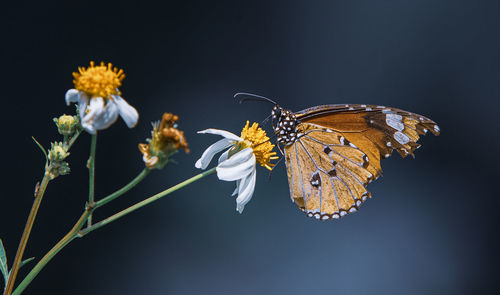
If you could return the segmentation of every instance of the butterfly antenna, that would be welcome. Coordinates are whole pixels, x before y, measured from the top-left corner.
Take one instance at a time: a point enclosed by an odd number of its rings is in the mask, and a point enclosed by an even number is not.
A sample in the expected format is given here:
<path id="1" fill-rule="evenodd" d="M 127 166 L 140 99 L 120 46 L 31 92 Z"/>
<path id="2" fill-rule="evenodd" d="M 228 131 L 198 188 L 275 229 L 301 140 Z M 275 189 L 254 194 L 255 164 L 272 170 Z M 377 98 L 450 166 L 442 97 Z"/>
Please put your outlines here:
<path id="1" fill-rule="evenodd" d="M 275 105 L 278 104 L 269 98 L 251 93 L 239 92 L 234 95 L 234 98 L 237 98 L 242 97 L 239 101 L 240 104 L 246 101 L 261 101 L 268 102 Z"/>

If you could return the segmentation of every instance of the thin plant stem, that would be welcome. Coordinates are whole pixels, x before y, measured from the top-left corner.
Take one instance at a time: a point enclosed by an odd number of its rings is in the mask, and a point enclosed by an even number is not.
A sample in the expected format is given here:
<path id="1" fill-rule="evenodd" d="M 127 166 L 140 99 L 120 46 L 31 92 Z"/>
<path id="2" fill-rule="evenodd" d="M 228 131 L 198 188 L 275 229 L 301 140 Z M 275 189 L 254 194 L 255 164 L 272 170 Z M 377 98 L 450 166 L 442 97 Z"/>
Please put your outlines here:
<path id="1" fill-rule="evenodd" d="M 11 295 L 17 295 L 22 293 L 25 289 L 51 259 L 63 249 L 67 245 L 75 238 L 78 232 L 88 220 L 94 208 L 88 207 L 84 212 L 71 230 L 42 258 L 28 274 L 14 291 Z"/>
<path id="2" fill-rule="evenodd" d="M 95 203 L 94 208 L 98 208 L 108 203 L 127 192 L 128 191 L 135 186 L 147 176 L 151 170 L 147 168 L 143 168 L 145 169 L 135 178 L 129 183 L 120 189 L 115 192 L 96 202 Z"/>
<path id="3" fill-rule="evenodd" d="M 88 202 L 90 206 L 94 206 L 94 196 L 95 164 L 96 145 L 97 143 L 97 132 L 91 136 L 91 142 L 90 155 L 88 168 L 89 170 L 89 200 Z M 91 212 L 88 218 L 88 223 L 87 227 L 92 225 L 92 215 Z"/>
<path id="4" fill-rule="evenodd" d="M 67 145 L 66 149 L 69 150 L 75 142 L 79 136 L 82 132 L 82 130 L 77 130 L 73 136 L 71 138 L 67 144 Z"/>
<path id="5" fill-rule="evenodd" d="M 136 204 L 104 220 L 82 230 L 83 225 L 87 222 L 89 217 L 96 208 L 92 206 L 88 206 L 80 218 L 70 231 L 40 260 L 28 274 L 14 291 L 11 295 L 20 295 L 50 260 L 66 246 L 77 237 L 82 237 L 88 233 L 97 229 L 142 207 L 159 199 L 204 177 L 216 172 L 216 168 L 213 168 L 204 172 L 194 176 L 174 186 Z M 104 200 L 111 200 L 109 198 L 115 194 L 116 192 L 103 199 Z M 133 181 L 146 172 L 142 171 L 140 175 L 133 180 Z M 127 184 L 124 188 L 128 187 Z"/>
<path id="6" fill-rule="evenodd" d="M 22 235 L 16 254 L 13 265 L 10 272 L 9 279 L 5 287 L 4 295 L 11 295 L 19 269 L 30 234 L 45 192 L 48 184 L 51 179 L 50 172 L 50 166 L 46 161 L 45 168 L 45 173 L 39 188 L 35 196 L 35 199 Z M 66 144 L 67 138 L 65 135 L 64 142 L 67 146 L 65 148 L 67 152 L 76 141 L 82 131 L 78 129 Z M 44 153 L 47 159 L 47 154 L 37 141 L 37 143 L 40 147 Z"/>
<path id="7" fill-rule="evenodd" d="M 4 295 L 10 295 L 12 292 L 22 259 L 29 238 L 35 219 L 46 189 L 50 179 L 49 166 L 46 166 L 44 176 L 41 183 L 37 194 L 36 195 L 29 215 L 19 244 L 11 271 L 8 281 L 5 288 Z"/>
<path id="8" fill-rule="evenodd" d="M 149 204 L 187 185 L 215 172 L 217 168 L 213 168 L 184 181 L 170 188 L 152 196 L 136 204 L 113 215 L 101 221 L 96 223 L 90 227 L 88 227 L 80 231 L 79 235 L 83 236 L 112 222 L 128 214 Z"/>

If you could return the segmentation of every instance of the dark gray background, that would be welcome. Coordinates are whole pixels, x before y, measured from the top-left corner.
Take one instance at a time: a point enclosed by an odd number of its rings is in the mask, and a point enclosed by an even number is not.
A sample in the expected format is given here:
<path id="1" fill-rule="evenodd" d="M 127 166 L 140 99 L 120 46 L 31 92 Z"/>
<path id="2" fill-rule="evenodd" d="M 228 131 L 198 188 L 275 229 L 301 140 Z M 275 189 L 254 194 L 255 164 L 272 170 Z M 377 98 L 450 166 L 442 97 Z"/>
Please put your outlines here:
<path id="1" fill-rule="evenodd" d="M 26 294 L 326 294 L 496 294 L 499 290 L 499 251 L 498 176 L 498 115 L 500 92 L 499 1 L 369 0 L 364 1 L 205 2 L 164 2 L 160 6 L 145 1 L 106 3 L 79 1 L 9 3 L 2 7 L 2 156 L 3 170 L 0 215 L 0 232 L 11 263 L 31 205 L 34 185 L 42 176 L 43 158 L 29 137 L 33 135 L 46 146 L 57 137 L 51 118 L 73 110 L 64 104 L 64 92 L 73 86 L 71 73 L 91 60 L 112 62 L 126 71 L 122 94 L 142 114 L 138 126 L 130 131 L 121 120 L 99 135 L 97 153 L 97 197 L 106 196 L 133 178 L 144 167 L 136 145 L 149 136 L 150 124 L 166 110 L 180 115 L 180 125 L 189 140 L 192 154 L 175 156 L 179 164 L 153 174 L 129 194 L 96 214 L 97 220 L 197 173 L 193 163 L 216 137 L 194 133 L 211 126 L 239 133 L 246 120 L 259 122 L 270 113 L 270 105 L 255 103 L 239 105 L 231 98 L 236 91 L 248 91 L 271 97 L 294 112 L 315 105 L 331 103 L 362 103 L 392 106 L 422 114 L 440 123 L 442 136 L 425 136 L 414 160 L 394 156 L 383 162 L 384 177 L 369 186 L 373 196 L 358 213 L 335 222 L 320 222 L 306 217 L 290 201 L 283 162 L 268 181 L 268 171 L 259 168 L 255 195 L 241 216 L 234 210 L 233 183 L 222 183 L 213 175 L 71 244 L 56 257 L 26 290 Z M 85 134 L 71 152 L 72 174 L 50 183 L 25 255 L 40 258 L 68 231 L 83 209 L 87 194 L 87 171 L 84 165 L 88 156 L 89 136 Z"/>

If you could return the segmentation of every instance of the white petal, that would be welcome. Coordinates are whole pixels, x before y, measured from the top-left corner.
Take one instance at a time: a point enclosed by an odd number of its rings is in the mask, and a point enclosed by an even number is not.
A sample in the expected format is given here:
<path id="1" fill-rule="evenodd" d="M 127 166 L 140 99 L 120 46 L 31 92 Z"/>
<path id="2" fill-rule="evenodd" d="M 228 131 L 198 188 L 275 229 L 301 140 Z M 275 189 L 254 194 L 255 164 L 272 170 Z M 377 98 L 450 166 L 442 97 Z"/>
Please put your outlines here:
<path id="1" fill-rule="evenodd" d="M 96 97 L 91 99 L 89 104 L 86 108 L 82 116 L 82 111 L 80 111 L 81 117 L 81 121 L 82 127 L 84 127 L 89 133 L 94 134 L 95 134 L 96 129 L 94 125 L 95 118 L 101 116 L 104 110 L 104 99 L 100 97 Z"/>
<path id="2" fill-rule="evenodd" d="M 94 126 L 96 130 L 102 130 L 107 128 L 113 124 L 116 120 L 118 118 L 119 112 L 118 108 L 114 102 L 108 100 L 105 107 L 103 112 L 102 112 L 99 117 L 94 118 Z"/>
<path id="3" fill-rule="evenodd" d="M 203 134 L 214 134 L 222 136 L 226 138 L 231 139 L 235 141 L 242 141 L 243 139 L 230 132 L 224 130 L 216 129 L 208 129 L 200 131 L 199 131 L 196 133 Z"/>
<path id="4" fill-rule="evenodd" d="M 255 167 L 252 172 L 240 182 L 239 187 L 238 196 L 236 200 L 237 206 L 236 210 L 240 213 L 242 213 L 245 205 L 250 201 L 253 195 L 255 187 L 256 179 L 256 172 Z"/>
<path id="5" fill-rule="evenodd" d="M 71 89 L 67 91 L 65 95 L 66 104 L 69 105 L 70 105 L 71 102 L 78 102 L 80 98 L 80 91 L 79 91 L 75 89 Z"/>
<path id="6" fill-rule="evenodd" d="M 247 148 L 237 153 L 225 161 L 219 164 L 216 169 L 218 178 L 222 180 L 228 181 L 232 181 L 246 177 L 249 174 L 255 169 L 256 160 L 251 148 Z"/>
<path id="7" fill-rule="evenodd" d="M 120 115 L 127 125 L 130 128 L 134 127 L 137 123 L 139 118 L 139 115 L 136 109 L 127 103 L 124 99 L 119 96 L 115 95 L 112 95 L 113 100 L 116 104 L 118 108 Z"/>
<path id="8" fill-rule="evenodd" d="M 85 93 L 81 92 L 79 94 L 78 107 L 79 105 L 79 114 L 80 118 L 83 118 L 87 109 L 89 102 L 89 98 Z"/>
<path id="9" fill-rule="evenodd" d="M 238 194 L 239 190 L 239 185 L 241 181 L 242 180 L 237 180 L 236 183 L 236 187 L 231 196 L 234 196 Z"/>
<path id="10" fill-rule="evenodd" d="M 84 129 L 89 133 L 92 134 L 96 134 L 96 130 L 94 126 L 92 125 L 94 124 L 86 123 L 82 121 L 81 124 Z"/>
<path id="11" fill-rule="evenodd" d="M 207 148 L 202 155 L 200 159 L 196 162 L 195 167 L 197 168 L 206 169 L 209 164 L 214 156 L 214 155 L 223 150 L 229 147 L 234 144 L 232 143 L 235 141 L 225 138 L 218 141 Z"/>
<path id="12" fill-rule="evenodd" d="M 228 150 L 221 154 L 221 155 L 218 160 L 218 162 L 219 164 L 228 159 L 229 155 L 230 148 L 229 150 L 228 148 Z"/>
<path id="13" fill-rule="evenodd" d="M 237 193 L 238 195 L 239 187 L 238 189 L 238 184 L 236 184 L 236 187 L 231 195 L 232 196 L 236 196 Z"/>
<path id="14" fill-rule="evenodd" d="M 101 115 L 104 110 L 105 106 L 104 99 L 101 97 L 93 97 L 92 99 L 91 97 L 88 107 L 88 112 L 83 116 L 85 117 L 92 118 L 92 119 L 96 116 L 97 116 Z"/>

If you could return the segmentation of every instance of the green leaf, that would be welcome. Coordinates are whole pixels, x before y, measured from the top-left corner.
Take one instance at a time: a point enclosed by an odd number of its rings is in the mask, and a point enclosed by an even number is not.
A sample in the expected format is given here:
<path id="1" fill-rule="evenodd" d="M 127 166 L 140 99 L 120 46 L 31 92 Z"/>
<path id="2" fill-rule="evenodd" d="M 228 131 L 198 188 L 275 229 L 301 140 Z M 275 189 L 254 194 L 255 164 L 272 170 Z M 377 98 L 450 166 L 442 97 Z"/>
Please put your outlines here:
<path id="1" fill-rule="evenodd" d="M 21 269 L 21 267 L 35 259 L 35 257 L 31 257 L 31 258 L 26 259 L 21 262 L 19 266 L 19 269 Z M 11 270 L 10 272 L 9 270 L 8 277 L 6 278 L 10 277 Z"/>
<path id="2" fill-rule="evenodd" d="M 32 136 L 32 138 L 37 145 L 41 150 L 45 156 L 46 161 L 48 161 L 47 151 L 46 153 L 46 151 L 40 143 Z"/>
<path id="3" fill-rule="evenodd" d="M 30 262 L 36 258 L 34 257 L 30 257 L 30 258 L 23 260 L 20 264 L 19 268 L 20 268 Z"/>
<path id="4" fill-rule="evenodd" d="M 7 264 L 7 260 L 3 244 L 2 240 L 0 238 L 0 270 L 2 273 L 4 277 L 5 281 L 6 284 L 7 282 L 9 277 L 9 273 Z"/>

